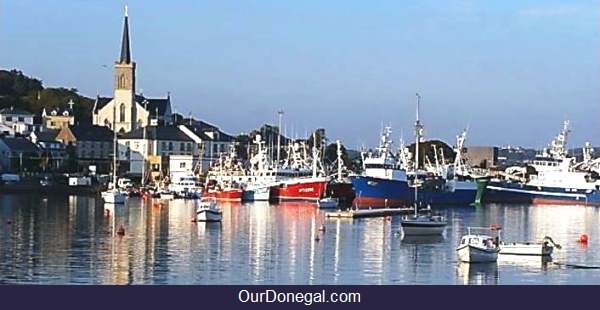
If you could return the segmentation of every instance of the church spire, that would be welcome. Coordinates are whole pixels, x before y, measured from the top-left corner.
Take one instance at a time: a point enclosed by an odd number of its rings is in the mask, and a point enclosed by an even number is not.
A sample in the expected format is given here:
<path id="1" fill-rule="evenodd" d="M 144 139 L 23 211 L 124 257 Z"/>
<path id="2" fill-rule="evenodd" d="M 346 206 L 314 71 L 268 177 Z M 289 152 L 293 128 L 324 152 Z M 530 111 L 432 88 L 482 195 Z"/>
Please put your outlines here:
<path id="1" fill-rule="evenodd" d="M 130 42 L 129 38 L 128 15 L 128 9 L 126 5 L 125 7 L 124 24 L 123 29 L 122 42 L 121 47 L 121 51 L 119 63 L 124 64 L 130 64 L 131 62 Z"/>

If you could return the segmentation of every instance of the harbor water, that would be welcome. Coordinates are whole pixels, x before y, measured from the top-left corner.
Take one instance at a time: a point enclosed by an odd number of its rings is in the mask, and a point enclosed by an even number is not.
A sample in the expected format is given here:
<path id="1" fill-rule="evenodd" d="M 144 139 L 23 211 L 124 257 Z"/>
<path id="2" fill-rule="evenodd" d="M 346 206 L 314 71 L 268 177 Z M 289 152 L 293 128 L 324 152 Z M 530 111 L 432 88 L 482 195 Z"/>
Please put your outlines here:
<path id="1" fill-rule="evenodd" d="M 50 197 L 19 195 L 1 195 L 0 200 L 0 284 L 596 284 L 600 283 L 600 269 L 573 268 L 565 265 L 600 266 L 600 207 L 500 205 L 449 207 L 437 209 L 448 217 L 449 224 L 443 237 L 403 239 L 398 218 L 333 219 L 325 217 L 325 212 L 312 203 L 287 203 L 273 206 L 267 203 L 222 204 L 223 219 L 221 223 L 192 223 L 196 202 L 191 200 L 176 200 L 165 202 L 130 198 L 125 206 L 106 208 L 100 199 L 80 196 Z M 458 262 L 455 248 L 468 226 L 488 226 L 492 224 L 502 225 L 502 239 L 513 241 L 541 240 L 545 236 L 551 236 L 563 248 L 554 252 L 550 262 L 539 257 L 503 256 L 494 264 L 467 264 Z M 587 245 L 576 242 L 583 233 L 590 237 Z"/>

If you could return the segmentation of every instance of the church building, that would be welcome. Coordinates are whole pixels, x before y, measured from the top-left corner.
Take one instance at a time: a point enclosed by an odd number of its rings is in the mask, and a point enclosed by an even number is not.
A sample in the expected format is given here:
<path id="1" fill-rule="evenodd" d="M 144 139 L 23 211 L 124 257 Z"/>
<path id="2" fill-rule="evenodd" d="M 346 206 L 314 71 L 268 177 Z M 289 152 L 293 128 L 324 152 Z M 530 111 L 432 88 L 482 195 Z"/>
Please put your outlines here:
<path id="1" fill-rule="evenodd" d="M 136 129 L 150 125 L 151 121 L 160 124 L 167 124 L 171 122 L 171 104 L 169 95 L 165 98 L 146 98 L 142 95 L 136 93 L 136 63 L 132 61 L 131 54 L 130 43 L 127 8 L 125 10 L 120 57 L 114 66 L 114 92 L 113 97 L 97 97 L 93 108 L 92 123 L 95 125 L 105 126 L 120 133 L 130 132 Z"/>

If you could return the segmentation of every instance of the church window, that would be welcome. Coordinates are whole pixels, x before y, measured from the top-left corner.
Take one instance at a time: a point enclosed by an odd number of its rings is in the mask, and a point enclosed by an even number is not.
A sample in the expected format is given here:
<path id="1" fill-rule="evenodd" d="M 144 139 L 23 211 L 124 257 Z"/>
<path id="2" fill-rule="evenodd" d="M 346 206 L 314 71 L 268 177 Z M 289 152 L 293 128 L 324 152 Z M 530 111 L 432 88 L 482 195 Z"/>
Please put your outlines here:
<path id="1" fill-rule="evenodd" d="M 125 75 L 123 74 L 122 73 L 119 77 L 118 82 L 118 88 L 122 89 L 125 88 L 126 88 L 127 80 Z"/>
<path id="2" fill-rule="evenodd" d="M 119 111 L 120 109 L 120 116 L 119 121 L 121 122 L 125 122 L 125 109 L 126 111 L 125 105 L 123 102 L 120 106 Z"/>

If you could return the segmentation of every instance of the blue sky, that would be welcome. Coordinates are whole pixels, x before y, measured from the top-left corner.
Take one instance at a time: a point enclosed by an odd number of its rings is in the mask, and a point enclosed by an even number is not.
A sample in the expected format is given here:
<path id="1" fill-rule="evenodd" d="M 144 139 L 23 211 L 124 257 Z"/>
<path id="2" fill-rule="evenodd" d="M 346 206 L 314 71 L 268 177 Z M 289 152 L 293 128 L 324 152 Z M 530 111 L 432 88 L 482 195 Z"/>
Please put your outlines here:
<path id="1" fill-rule="evenodd" d="M 331 140 L 339 138 L 351 147 L 376 144 L 381 124 L 392 124 L 397 138 L 401 131 L 408 140 L 414 120 L 415 92 L 422 94 L 422 116 L 428 138 L 440 138 L 449 142 L 468 124 L 470 129 L 467 145 L 520 145 L 542 147 L 559 131 L 563 119 L 570 119 L 573 127 L 571 147 L 589 140 L 600 146 L 599 46 L 598 1 L 352 1 L 267 1 L 155 1 L 145 0 L 115 1 L 88 0 L 70 1 L 30 0 L 0 2 L 0 68 L 17 68 L 44 81 L 45 85 L 74 87 L 87 96 L 112 95 L 112 64 L 118 57 L 124 4 L 129 4 L 132 53 L 138 67 L 138 87 L 146 96 L 164 96 L 170 90 L 175 109 L 219 125 L 226 131 L 236 135 L 267 122 L 276 123 L 276 110 L 284 109 L 287 132 L 301 135 L 316 127 L 325 127 Z"/>

